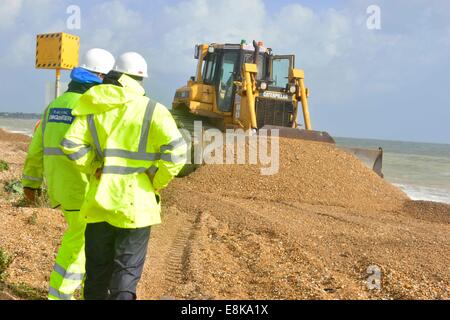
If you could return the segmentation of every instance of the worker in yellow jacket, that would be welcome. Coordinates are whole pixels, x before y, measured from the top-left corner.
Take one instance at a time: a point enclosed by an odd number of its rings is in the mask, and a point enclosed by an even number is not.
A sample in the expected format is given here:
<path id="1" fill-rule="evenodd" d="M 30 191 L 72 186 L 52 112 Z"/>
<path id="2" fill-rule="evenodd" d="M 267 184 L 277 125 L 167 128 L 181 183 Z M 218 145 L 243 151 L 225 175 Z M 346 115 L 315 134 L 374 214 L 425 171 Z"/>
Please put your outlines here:
<path id="1" fill-rule="evenodd" d="M 85 299 L 99 300 L 104 299 L 131 300 L 136 299 L 136 288 L 142 273 L 149 239 L 151 226 L 161 223 L 161 200 L 159 191 L 167 186 L 182 168 L 186 161 L 187 146 L 170 113 L 163 105 L 146 97 L 141 83 L 147 75 L 147 64 L 143 57 L 135 52 L 124 53 L 118 60 L 115 69 L 105 77 L 104 84 L 91 89 L 84 94 L 73 111 L 76 118 L 61 144 L 61 150 L 71 158 L 81 171 L 91 177 L 88 191 L 81 212 L 86 218 L 88 223 L 85 234 L 86 244 L 86 264 Z"/>
<path id="2" fill-rule="evenodd" d="M 47 185 L 49 198 L 52 208 L 60 207 L 64 214 L 67 225 L 51 276 L 48 298 L 52 300 L 68 300 L 73 299 L 74 292 L 81 285 L 84 278 L 85 270 L 84 235 L 86 223 L 79 211 L 84 200 L 89 178 L 86 174 L 80 173 L 69 159 L 59 149 L 60 142 L 74 120 L 72 109 L 76 107 L 82 94 L 92 87 L 102 83 L 104 76 L 113 68 L 115 61 L 114 57 L 106 50 L 94 48 L 88 51 L 84 57 L 84 61 L 79 68 L 72 69 L 71 80 L 67 91 L 51 103 L 44 112 L 40 123 L 35 130 L 24 166 L 22 183 L 26 197 L 30 202 L 34 202 L 37 194 L 41 188 L 45 179 Z M 72 155 L 73 159 L 81 155 Z"/>

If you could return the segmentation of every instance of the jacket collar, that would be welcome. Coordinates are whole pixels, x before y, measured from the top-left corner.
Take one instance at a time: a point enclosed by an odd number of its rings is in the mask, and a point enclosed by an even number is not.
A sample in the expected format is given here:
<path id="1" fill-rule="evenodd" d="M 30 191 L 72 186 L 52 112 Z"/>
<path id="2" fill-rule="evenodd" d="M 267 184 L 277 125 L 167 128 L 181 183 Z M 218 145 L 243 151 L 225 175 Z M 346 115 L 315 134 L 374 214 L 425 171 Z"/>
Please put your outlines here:
<path id="1" fill-rule="evenodd" d="M 94 114 L 99 114 L 114 109 L 122 107 L 132 102 L 148 103 L 148 98 L 144 96 L 145 92 L 144 88 L 137 81 L 126 75 L 122 75 L 117 79 L 113 80 L 105 78 L 104 84 L 95 86 L 82 95 L 77 106 L 73 109 L 72 114 L 76 116 Z"/>
<path id="2" fill-rule="evenodd" d="M 118 81 L 122 86 L 123 88 L 131 90 L 135 92 L 135 94 L 143 96 L 144 94 L 145 96 L 145 90 L 141 85 L 139 82 L 128 76 L 124 74 L 118 79 Z"/>
<path id="3" fill-rule="evenodd" d="M 69 83 L 68 88 L 69 89 L 65 92 L 72 93 L 83 94 L 87 91 L 94 86 L 98 85 L 94 83 L 80 83 L 73 80 Z"/>
<path id="4" fill-rule="evenodd" d="M 134 92 L 138 95 L 145 95 L 145 91 L 141 84 L 137 81 L 132 78 L 132 77 L 122 73 L 112 70 L 105 77 L 103 84 L 107 84 L 116 86 L 121 87 Z"/>

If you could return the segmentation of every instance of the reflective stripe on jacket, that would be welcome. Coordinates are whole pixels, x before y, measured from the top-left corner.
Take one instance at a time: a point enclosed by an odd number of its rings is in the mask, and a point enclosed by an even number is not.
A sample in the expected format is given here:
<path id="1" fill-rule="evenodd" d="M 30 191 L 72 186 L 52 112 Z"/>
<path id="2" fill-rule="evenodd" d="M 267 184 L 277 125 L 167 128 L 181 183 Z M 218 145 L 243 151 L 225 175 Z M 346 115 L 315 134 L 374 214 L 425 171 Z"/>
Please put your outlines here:
<path id="1" fill-rule="evenodd" d="M 77 117 L 61 144 L 61 150 L 71 158 L 82 172 L 91 175 L 90 186 L 80 213 L 85 215 L 88 223 L 105 222 L 120 228 L 139 228 L 161 223 L 159 195 L 154 191 L 164 188 L 182 168 L 186 160 L 187 147 L 170 113 L 164 106 L 145 97 L 143 88 L 134 80 L 125 75 L 120 79 L 123 87 L 112 85 L 102 85 L 94 87 L 83 95 L 73 113 Z M 98 169 L 103 170 L 99 180 L 94 176 Z M 155 174 L 152 183 L 148 173 Z"/>

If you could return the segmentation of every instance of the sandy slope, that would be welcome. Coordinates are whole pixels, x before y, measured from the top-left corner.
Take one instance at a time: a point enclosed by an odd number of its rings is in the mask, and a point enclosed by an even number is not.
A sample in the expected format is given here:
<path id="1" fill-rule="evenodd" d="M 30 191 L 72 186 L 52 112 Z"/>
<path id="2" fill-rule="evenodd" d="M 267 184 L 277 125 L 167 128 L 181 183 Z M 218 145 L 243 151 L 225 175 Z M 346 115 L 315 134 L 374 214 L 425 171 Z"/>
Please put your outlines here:
<path id="1" fill-rule="evenodd" d="M 363 167 L 354 159 L 331 146 L 305 143 L 288 146 L 295 153 L 283 153 L 280 174 L 271 178 L 252 174 L 258 167 L 246 166 L 204 166 L 192 176 L 177 180 L 163 193 L 164 209 L 163 224 L 153 228 L 146 267 L 139 289 L 140 299 L 158 299 L 166 297 L 204 299 L 311 299 L 379 298 L 394 299 L 449 299 L 450 206 L 424 202 L 409 201 L 405 195 Z M 25 283 L 32 287 L 45 290 L 57 246 L 64 227 L 60 212 L 46 209 L 16 208 L 12 205 L 19 199 L 6 193 L 1 186 L 0 191 L 0 247 L 16 257 L 8 272 L 7 283 Z M 0 183 L 19 177 L 25 154 L 27 140 L 17 135 L 7 135 L 0 130 L 1 159 L 12 163 L 10 171 L 0 173 Z M 377 265 L 382 271 L 382 287 L 380 291 L 371 291 L 367 289 L 368 267 Z"/>
<path id="2" fill-rule="evenodd" d="M 364 212 L 336 207 L 316 206 L 298 203 L 276 203 L 264 201 L 222 197 L 211 194 L 194 195 L 189 189 L 178 190 L 177 195 L 166 195 L 167 206 L 164 224 L 155 230 L 146 271 L 147 276 L 143 279 L 140 290 L 142 298 L 157 298 L 163 296 L 186 298 L 308 299 L 313 298 L 325 299 L 344 298 L 449 298 L 448 288 L 449 282 L 449 207 L 445 208 L 447 218 L 436 220 L 434 216 L 417 218 L 402 212 L 383 214 L 379 212 Z M 382 271 L 382 290 L 378 292 L 367 291 L 367 268 L 372 265 L 378 265 Z M 177 201 L 181 197 L 190 201 Z"/>

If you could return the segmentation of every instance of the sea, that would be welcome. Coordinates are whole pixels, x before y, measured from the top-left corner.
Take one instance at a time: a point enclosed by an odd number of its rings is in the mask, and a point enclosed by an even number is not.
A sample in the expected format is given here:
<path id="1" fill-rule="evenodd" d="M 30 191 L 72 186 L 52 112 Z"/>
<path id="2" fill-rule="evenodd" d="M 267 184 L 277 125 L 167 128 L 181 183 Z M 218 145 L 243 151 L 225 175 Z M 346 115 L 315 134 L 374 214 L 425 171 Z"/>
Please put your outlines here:
<path id="1" fill-rule="evenodd" d="M 424 143 L 412 142 L 348 138 L 335 138 L 337 144 L 345 147 L 368 148 L 378 149 L 380 147 L 384 149 L 383 164 L 383 172 L 386 179 L 404 191 L 412 200 L 423 200 L 447 203 L 450 203 L 450 144 L 444 144 Z M 0 128 L 13 132 L 31 135 L 38 120 L 16 119 L 12 119 L 0 118 Z"/>
<path id="2" fill-rule="evenodd" d="M 450 203 L 450 144 L 445 144 L 425 143 L 398 141 L 377 140 L 371 139 L 339 138 L 335 138 L 338 145 L 348 147 L 377 149 L 380 147 L 384 149 L 383 160 L 383 172 L 386 179 L 404 191 L 412 200 L 424 200 L 447 203 Z"/>

